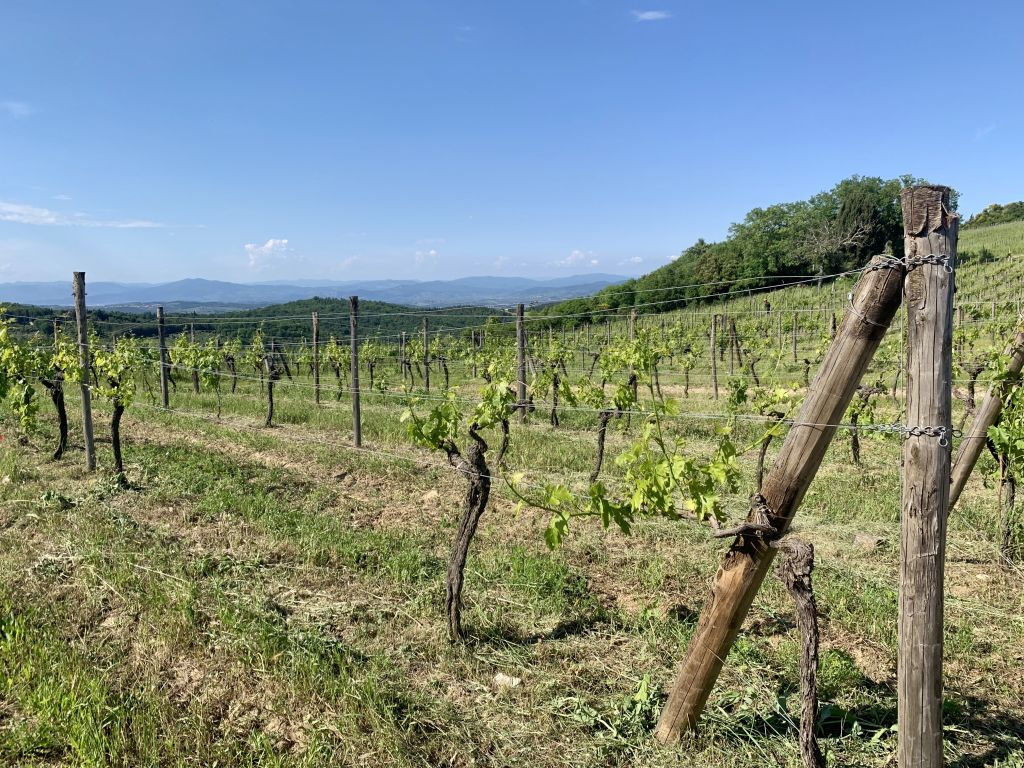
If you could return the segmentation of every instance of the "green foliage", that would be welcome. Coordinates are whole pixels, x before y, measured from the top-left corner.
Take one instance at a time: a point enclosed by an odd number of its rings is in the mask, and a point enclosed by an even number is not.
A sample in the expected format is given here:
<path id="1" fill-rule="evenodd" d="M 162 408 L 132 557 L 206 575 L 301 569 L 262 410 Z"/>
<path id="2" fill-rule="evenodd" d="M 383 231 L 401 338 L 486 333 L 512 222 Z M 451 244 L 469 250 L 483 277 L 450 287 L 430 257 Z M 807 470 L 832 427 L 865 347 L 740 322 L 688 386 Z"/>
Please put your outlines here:
<path id="1" fill-rule="evenodd" d="M 142 365 L 144 358 L 141 352 L 138 340 L 130 336 L 121 336 L 108 348 L 96 341 L 91 343 L 93 358 L 93 363 L 97 376 L 95 391 L 102 398 L 121 405 L 126 408 L 131 405 L 136 391 L 136 374 Z"/>
<path id="2" fill-rule="evenodd" d="M 984 210 L 968 219 L 963 228 L 976 228 L 1024 220 L 1024 200 L 1003 205 L 995 204 L 987 206 Z"/>

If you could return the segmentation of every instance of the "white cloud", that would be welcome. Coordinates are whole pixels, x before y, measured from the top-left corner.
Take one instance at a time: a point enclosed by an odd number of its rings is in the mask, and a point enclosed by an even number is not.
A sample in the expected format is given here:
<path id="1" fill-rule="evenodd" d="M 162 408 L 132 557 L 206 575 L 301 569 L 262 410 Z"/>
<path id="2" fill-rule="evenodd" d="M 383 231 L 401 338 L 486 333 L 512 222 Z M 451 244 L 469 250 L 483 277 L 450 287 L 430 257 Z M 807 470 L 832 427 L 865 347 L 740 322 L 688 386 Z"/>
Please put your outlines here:
<path id="1" fill-rule="evenodd" d="M 288 239 L 270 238 L 262 245 L 252 243 L 243 245 L 248 256 L 250 269 L 261 270 L 284 258 L 289 251 L 288 244 Z"/>
<path id="2" fill-rule="evenodd" d="M 57 194 L 59 195 L 54 195 L 52 199 L 60 201 L 71 201 L 72 197 L 68 195 L 64 194 Z"/>
<path id="3" fill-rule="evenodd" d="M 595 267 L 599 262 L 592 251 L 584 251 L 579 249 L 575 249 L 565 258 L 556 262 L 556 266 L 569 267 L 580 265 L 585 263 Z"/>
<path id="4" fill-rule="evenodd" d="M 671 13 L 664 10 L 633 10 L 632 13 L 637 22 L 654 21 L 659 21 L 671 18 Z"/>
<path id="5" fill-rule="evenodd" d="M 428 262 L 432 264 L 437 261 L 438 251 L 432 248 L 427 250 L 417 250 L 414 254 L 414 261 L 417 266 L 421 266 Z"/>
<path id="6" fill-rule="evenodd" d="M 22 119 L 28 117 L 34 113 L 32 106 L 24 102 L 7 100 L 8 101 L 0 101 L 0 112 L 4 113 L 9 117 L 15 119 Z"/>
<path id="7" fill-rule="evenodd" d="M 354 256 L 349 256 L 341 260 L 338 264 L 339 269 L 346 269 L 352 265 L 359 260 L 359 256 L 353 255 Z"/>
<path id="8" fill-rule="evenodd" d="M 634 256 L 628 260 L 632 263 L 641 263 L 643 260 L 643 258 L 639 256 Z"/>
<path id="9" fill-rule="evenodd" d="M 167 225 L 161 223 L 142 219 L 114 220 L 95 219 L 82 212 L 76 212 L 70 217 L 46 208 L 17 203 L 0 201 L 0 222 L 7 222 L 41 226 L 73 226 L 95 228 L 135 229 L 146 228 L 162 228 Z"/>

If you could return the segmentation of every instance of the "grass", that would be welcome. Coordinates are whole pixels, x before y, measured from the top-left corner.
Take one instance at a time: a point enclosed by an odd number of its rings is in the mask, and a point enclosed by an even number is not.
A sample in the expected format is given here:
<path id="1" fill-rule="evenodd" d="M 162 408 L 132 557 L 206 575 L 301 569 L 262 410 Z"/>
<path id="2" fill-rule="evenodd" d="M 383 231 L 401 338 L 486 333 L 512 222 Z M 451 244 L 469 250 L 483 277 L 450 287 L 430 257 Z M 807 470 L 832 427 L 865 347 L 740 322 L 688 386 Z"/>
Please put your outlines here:
<path id="1" fill-rule="evenodd" d="M 369 453 L 352 451 L 348 396 L 314 405 L 307 378 L 277 386 L 276 428 L 263 429 L 259 383 L 243 379 L 235 396 L 223 396 L 221 419 L 212 393 L 191 394 L 183 377 L 166 413 L 143 391 L 124 419 L 130 488 L 120 489 L 111 476 L 105 405 L 96 404 L 101 472 L 84 473 L 79 434 L 60 463 L 46 459 L 54 435 L 45 412 L 41 432 L 23 443 L 5 421 L 0 456 L 0 764 L 15 766 L 671 766 L 684 762 L 696 768 L 800 765 L 796 743 L 798 638 L 788 597 L 773 578 L 758 595 L 697 732 L 676 748 L 657 747 L 650 736 L 677 662 L 685 652 L 723 547 L 696 525 L 643 521 L 630 537 L 588 525 L 576 525 L 563 548 L 552 553 L 543 545 L 544 518 L 520 511 L 499 482 L 470 553 L 465 600 L 466 646 L 447 644 L 442 580 L 465 487 L 439 457 L 410 447 L 399 419 L 401 402 L 386 393 L 363 395 L 363 434 Z M 862 467 L 851 467 L 847 431 L 840 430 L 797 516 L 797 533 L 816 547 L 815 585 L 822 622 L 820 735 L 832 765 L 879 767 L 894 763 L 895 681 L 900 442 L 865 433 Z M 947 763 L 955 768 L 1024 767 L 1024 596 L 1024 568 L 999 558 L 997 509 L 986 455 L 950 520 L 947 571 L 946 695 Z M 557 479 L 579 485 L 592 468 L 595 414 L 566 409 L 559 430 L 548 427 L 542 411 L 514 428 L 509 463 L 531 482 Z M 691 373 L 691 397 L 682 398 L 682 374 L 670 362 L 662 373 L 662 387 L 683 404 L 676 430 L 697 456 L 712 446 L 723 401 L 713 399 L 706 359 Z M 803 363 L 792 361 L 790 327 L 762 363 L 764 382 L 778 386 L 801 379 Z M 772 295 L 776 311 L 829 307 L 831 286 L 798 288 Z M 968 260 L 959 297 L 994 295 L 995 266 Z M 815 354 L 828 313 L 801 314 L 798 359 Z M 637 434 L 616 422 L 602 478 L 615 485 L 623 476 L 611 459 Z M 901 419 L 902 390 L 880 399 L 873 420 L 883 424 Z M 744 514 L 754 471 L 748 453 L 741 492 L 726 500 L 731 516 Z M 723 304 L 748 336 L 757 329 L 738 313 L 755 308 L 756 297 Z M 471 400 L 478 387 L 453 363 L 456 391 Z M 757 439 L 762 425 L 741 420 L 735 437 L 742 444 Z M 881 354 L 867 376 L 892 381 L 893 368 Z M 995 236 L 981 229 L 964 232 L 962 250 Z M 984 327 L 970 342 L 979 348 L 1003 342 Z M 1007 287 L 996 310 L 1005 315 L 1017 295 Z M 840 312 L 848 285 L 842 281 L 833 292 Z M 872 548 L 854 543 L 857 533 L 879 540 Z M 699 327 L 705 316 L 676 312 Z M 583 358 L 573 364 L 572 377 L 585 374 Z"/>
<path id="2" fill-rule="evenodd" d="M 45 461 L 46 433 L 27 446 L 5 439 L 0 459 L 0 530 L 2 642 L 0 646 L 0 763 L 12 765 L 562 765 L 675 765 L 681 757 L 696 766 L 796 765 L 795 720 L 798 640 L 786 594 L 771 580 L 761 592 L 711 701 L 700 733 L 677 749 L 656 748 L 650 734 L 667 686 L 694 626 L 721 548 L 690 525 L 644 522 L 632 537 L 582 526 L 553 554 L 542 543 L 543 520 L 528 512 L 516 515 L 500 487 L 473 546 L 467 575 L 466 648 L 448 646 L 442 609 L 443 572 L 463 487 L 436 459 L 404 445 L 395 407 L 371 402 L 365 410 L 367 444 L 411 456 L 407 461 L 345 451 L 348 412 L 314 407 L 304 390 L 281 388 L 281 428 L 253 430 L 262 409 L 257 397 L 226 398 L 224 420 L 212 418 L 212 397 L 180 394 L 175 403 L 206 415 L 133 409 L 126 420 L 131 490 L 82 472 L 79 450 L 58 464 Z M 821 735 L 834 764 L 882 766 L 893 756 L 897 485 L 897 442 L 867 437 L 864 469 L 850 473 L 845 442 L 837 440 L 798 517 L 799 529 L 818 549 L 816 584 L 823 620 Z M 949 764 L 956 766 L 1012 765 L 1021 759 L 1021 622 L 1020 572 L 999 566 L 991 492 L 974 481 L 965 499 L 968 514 L 951 518 L 947 658 Z M 561 430 L 535 425 L 514 431 L 513 462 L 589 471 L 593 437 L 582 416 Z M 698 450 L 710 437 L 706 423 L 689 422 L 685 433 Z M 851 545 L 857 531 L 885 538 L 873 553 Z M 499 674 L 521 681 L 512 687 L 497 683 Z M 693 408 L 716 407 L 702 394 Z"/>

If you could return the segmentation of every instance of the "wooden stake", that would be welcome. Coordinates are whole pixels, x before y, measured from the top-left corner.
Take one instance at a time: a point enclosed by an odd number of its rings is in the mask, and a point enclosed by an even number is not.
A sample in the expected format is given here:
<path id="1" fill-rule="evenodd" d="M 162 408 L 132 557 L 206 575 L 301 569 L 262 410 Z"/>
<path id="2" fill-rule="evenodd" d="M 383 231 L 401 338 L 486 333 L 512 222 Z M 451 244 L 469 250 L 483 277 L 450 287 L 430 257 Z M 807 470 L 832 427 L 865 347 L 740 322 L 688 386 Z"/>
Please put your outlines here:
<path id="1" fill-rule="evenodd" d="M 949 507 L 951 511 L 956 504 L 977 461 L 985 446 L 988 429 L 997 421 L 1002 405 L 1003 400 L 1010 386 L 1010 381 L 1004 381 L 992 385 L 977 410 L 967 433 L 963 438 L 953 464 L 950 491 Z M 1004 352 L 1004 356 L 1009 358 L 1007 369 L 1011 381 L 1016 378 L 1024 367 L 1024 325 L 1020 325 L 1014 338 Z"/>
<path id="2" fill-rule="evenodd" d="M 424 383 L 427 394 L 430 392 L 430 367 L 429 344 L 429 331 L 428 318 L 423 316 L 422 323 L 422 340 L 424 349 L 423 352 Z"/>
<path id="3" fill-rule="evenodd" d="M 718 387 L 717 367 L 716 346 L 716 328 L 718 320 L 717 315 L 713 315 L 710 330 L 710 353 L 711 369 L 714 397 L 717 400 L 719 396 Z"/>
<path id="4" fill-rule="evenodd" d="M 351 296 L 349 300 L 350 304 L 350 346 L 351 368 L 352 400 L 353 426 L 353 445 L 357 448 L 362 447 L 361 434 L 361 421 L 358 352 L 358 296 Z"/>
<path id="5" fill-rule="evenodd" d="M 162 306 L 157 306 L 157 322 L 159 349 L 160 365 L 160 380 L 162 404 L 163 408 L 169 408 L 168 361 L 168 353 L 166 343 L 164 309 Z"/>
<path id="6" fill-rule="evenodd" d="M 73 272 L 73 293 L 75 304 L 77 331 L 80 356 L 81 394 L 84 438 L 86 455 L 87 471 L 95 471 L 96 467 L 95 449 L 91 405 L 91 389 L 89 384 L 90 368 L 90 357 L 87 324 L 85 281 L 85 272 Z"/>
<path id="7" fill-rule="evenodd" d="M 946 264 L 925 263 L 908 270 L 905 281 L 908 338 L 907 427 L 944 427 L 945 437 L 907 433 L 903 448 L 903 487 L 901 517 L 901 561 L 899 594 L 898 711 L 898 765 L 902 768 L 937 768 L 943 765 L 942 707 L 943 589 L 947 518 L 950 488 L 951 391 L 952 371 L 952 308 L 959 215 L 949 212 L 949 188 L 933 186 L 918 186 L 901 191 L 906 258 L 938 256 L 947 258 Z"/>
<path id="8" fill-rule="evenodd" d="M 852 311 L 847 313 L 762 488 L 763 508 L 759 503 L 749 518 L 756 522 L 762 513 L 780 536 L 787 531 L 837 429 L 834 425 L 840 421 L 902 298 L 903 270 L 885 267 L 865 272 L 856 288 Z M 724 662 L 753 600 L 771 564 L 775 551 L 757 536 L 740 536 L 734 541 L 718 571 L 694 635 L 654 734 L 661 742 L 671 742 L 696 724 Z"/>
<path id="9" fill-rule="evenodd" d="M 194 367 L 191 373 L 194 393 L 198 394 L 200 391 L 199 371 Z M 190 323 L 190 342 L 192 346 L 195 346 L 195 336 L 194 323 Z"/>
<path id="10" fill-rule="evenodd" d="M 313 371 L 315 402 L 319 405 L 321 396 L 320 379 L 319 335 L 319 321 L 318 312 L 314 311 L 312 314 L 312 349 Z"/>
<path id="11" fill-rule="evenodd" d="M 516 310 L 516 334 L 517 356 L 517 406 L 519 413 L 519 418 L 521 422 L 525 421 L 526 415 L 526 364 L 524 318 L 524 304 L 518 304 Z"/>

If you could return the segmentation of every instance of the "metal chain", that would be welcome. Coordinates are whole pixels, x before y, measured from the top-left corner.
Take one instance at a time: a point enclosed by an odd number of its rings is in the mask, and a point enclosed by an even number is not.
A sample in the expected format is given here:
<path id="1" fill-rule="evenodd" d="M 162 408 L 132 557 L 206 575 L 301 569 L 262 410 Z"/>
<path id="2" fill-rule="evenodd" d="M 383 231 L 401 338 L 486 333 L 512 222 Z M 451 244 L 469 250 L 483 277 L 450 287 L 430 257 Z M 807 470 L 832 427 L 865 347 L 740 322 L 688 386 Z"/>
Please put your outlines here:
<path id="1" fill-rule="evenodd" d="M 962 436 L 961 430 L 943 426 L 910 426 L 897 423 L 889 424 L 865 425 L 864 429 L 879 432 L 900 434 L 906 437 L 938 437 L 940 446 L 948 446 L 950 436 L 957 438 Z"/>
<path id="2" fill-rule="evenodd" d="M 950 260 L 947 254 L 932 254 L 919 256 L 898 258 L 886 255 L 882 255 L 879 262 L 869 264 L 863 268 L 861 272 L 870 272 L 885 269 L 903 269 L 910 271 L 919 266 L 930 264 L 942 266 L 947 273 L 952 273 L 952 267 L 949 262 Z"/>

